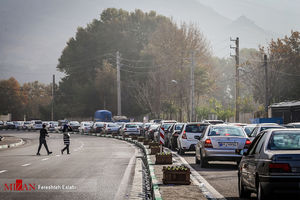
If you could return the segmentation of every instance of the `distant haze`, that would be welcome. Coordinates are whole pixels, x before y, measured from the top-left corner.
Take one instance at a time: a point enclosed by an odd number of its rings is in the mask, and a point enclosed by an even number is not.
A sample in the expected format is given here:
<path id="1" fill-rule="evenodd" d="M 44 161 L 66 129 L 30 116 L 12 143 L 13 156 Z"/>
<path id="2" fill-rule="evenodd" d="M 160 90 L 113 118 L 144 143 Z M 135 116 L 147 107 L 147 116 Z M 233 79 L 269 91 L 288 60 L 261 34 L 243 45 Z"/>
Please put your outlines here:
<path id="1" fill-rule="evenodd" d="M 146 11 L 154 10 L 158 13 L 172 18 L 179 23 L 184 21 L 196 23 L 210 43 L 214 54 L 220 57 L 228 57 L 230 54 L 229 44 L 230 45 L 229 37 L 240 37 L 240 44 L 241 48 L 256 48 L 260 44 L 266 45 L 273 38 L 281 37 L 286 34 L 289 34 L 291 30 L 299 31 L 300 27 L 300 14 L 299 10 L 300 6 L 300 1 L 296 0 L 284 1 L 278 0 L 169 0 L 57 0 L 0 0 L 0 79 L 5 79 L 13 76 L 22 83 L 37 80 L 48 84 L 52 79 L 52 74 L 56 74 L 59 79 L 63 74 L 56 72 L 56 66 L 60 55 L 68 40 L 75 35 L 78 26 L 84 27 L 94 19 L 99 19 L 102 10 L 111 7 L 120 8 L 131 11 L 137 8 Z"/>

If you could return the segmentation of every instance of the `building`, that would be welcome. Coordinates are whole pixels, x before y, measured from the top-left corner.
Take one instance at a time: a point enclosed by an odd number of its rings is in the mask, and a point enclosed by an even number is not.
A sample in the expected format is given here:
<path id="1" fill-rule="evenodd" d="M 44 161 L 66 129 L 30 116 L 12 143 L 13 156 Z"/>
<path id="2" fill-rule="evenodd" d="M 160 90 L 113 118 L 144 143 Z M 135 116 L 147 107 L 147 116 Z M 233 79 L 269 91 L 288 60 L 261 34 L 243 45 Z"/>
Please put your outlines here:
<path id="1" fill-rule="evenodd" d="M 281 118 L 283 119 L 283 123 L 285 124 L 293 122 L 300 122 L 300 101 L 291 101 L 289 102 L 282 102 L 273 104 L 268 107 L 268 117 L 271 118 Z"/>

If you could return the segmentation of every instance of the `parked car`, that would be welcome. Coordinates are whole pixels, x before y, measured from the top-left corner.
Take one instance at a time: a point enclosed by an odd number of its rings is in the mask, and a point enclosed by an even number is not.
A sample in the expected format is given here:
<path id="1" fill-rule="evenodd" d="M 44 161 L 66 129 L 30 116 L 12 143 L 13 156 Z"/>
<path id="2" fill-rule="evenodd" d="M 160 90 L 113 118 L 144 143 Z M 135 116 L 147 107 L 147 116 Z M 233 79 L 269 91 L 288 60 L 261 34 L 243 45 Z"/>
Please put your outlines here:
<path id="1" fill-rule="evenodd" d="M 152 126 L 151 124 L 149 128 L 146 132 L 145 135 L 147 139 L 154 140 L 154 132 L 157 131 L 158 127 L 159 129 L 159 124 L 152 124 Z"/>
<path id="2" fill-rule="evenodd" d="M 146 132 L 147 132 L 149 128 L 153 123 L 144 123 L 143 126 L 143 133 L 140 133 L 145 137 L 146 136 Z"/>
<path id="3" fill-rule="evenodd" d="M 93 123 L 86 121 L 84 121 L 80 123 L 80 127 L 78 128 L 80 133 L 85 134 L 91 133 L 90 132 L 91 128 L 93 124 Z"/>
<path id="4" fill-rule="evenodd" d="M 105 123 L 104 131 L 105 133 L 106 134 L 119 133 L 120 128 L 117 124 L 113 123 Z"/>
<path id="5" fill-rule="evenodd" d="M 167 134 L 165 136 L 165 140 L 167 140 L 168 146 L 171 150 L 176 150 L 177 148 L 177 139 L 184 125 L 184 123 L 176 123 L 174 124 L 170 127 L 169 128 Z"/>
<path id="6" fill-rule="evenodd" d="M 56 131 L 56 130 L 58 126 L 58 122 L 56 121 L 50 121 L 47 126 L 46 125 L 47 130 L 51 132 Z"/>
<path id="7" fill-rule="evenodd" d="M 243 128 L 244 130 L 249 137 L 251 133 L 257 125 L 255 124 L 249 124 L 245 126 L 243 126 Z"/>
<path id="8" fill-rule="evenodd" d="M 199 140 L 198 140 L 202 135 L 205 130 L 209 124 L 205 123 L 195 122 L 185 123 L 177 139 L 178 153 L 182 155 L 186 152 L 189 151 L 193 151 L 195 150 L 195 146 Z"/>
<path id="9" fill-rule="evenodd" d="M 41 120 L 32 120 L 29 126 L 30 131 L 31 130 L 35 130 L 33 131 L 37 130 L 41 130 L 42 128 L 42 124 L 43 124 Z"/>
<path id="10" fill-rule="evenodd" d="M 134 122 L 134 124 L 138 125 L 140 132 L 139 130 L 140 134 L 140 135 L 144 134 L 144 128 L 143 130 L 144 123 L 140 122 Z"/>
<path id="11" fill-rule="evenodd" d="M 15 126 L 13 122 L 11 121 L 7 121 L 5 124 L 5 129 L 15 129 Z"/>
<path id="12" fill-rule="evenodd" d="M 300 122 L 293 122 L 295 123 L 290 123 L 285 125 L 284 127 L 289 128 L 300 128 Z"/>
<path id="13" fill-rule="evenodd" d="M 163 128 L 165 137 L 165 144 L 163 145 L 168 146 L 169 146 L 169 141 L 167 137 L 166 137 L 169 133 L 169 128 L 177 122 L 174 120 L 164 120 L 162 121 L 161 122 L 161 128 Z M 160 139 L 159 140 L 160 134 L 158 134 L 158 142 Z"/>
<path id="14" fill-rule="evenodd" d="M 240 161 L 242 156 L 239 152 L 244 149 L 248 149 L 251 143 L 247 135 L 241 127 L 232 126 L 224 124 L 217 125 L 209 125 L 203 135 L 198 138 L 199 140 L 196 146 L 196 153 L 195 158 L 196 164 L 200 164 L 201 167 L 208 167 L 209 165 L 208 161 L 236 161 L 238 164 Z"/>
<path id="15" fill-rule="evenodd" d="M 275 123 L 263 123 L 261 124 L 257 124 L 255 128 L 253 130 L 249 136 L 250 140 L 252 141 L 261 131 L 274 128 L 284 128 L 284 127 L 279 125 Z"/>
<path id="16" fill-rule="evenodd" d="M 297 194 L 299 199 L 300 191 L 299 187 L 300 185 L 300 129 L 269 129 L 260 133 L 253 141 L 248 151 L 244 153 L 238 169 L 238 182 L 239 196 L 242 198 L 249 198 L 252 192 L 257 193 L 257 200 L 270 199 L 271 194 L 276 195 L 281 193 L 288 194 Z M 291 199 L 285 196 L 284 199 Z"/>
<path id="17" fill-rule="evenodd" d="M 22 130 L 29 130 L 30 128 L 31 121 L 26 121 L 23 123 Z"/>
<path id="18" fill-rule="evenodd" d="M 208 123 L 214 125 L 218 124 L 222 124 L 225 122 L 222 120 L 203 120 L 202 123 Z"/>
<path id="19" fill-rule="evenodd" d="M 120 132 L 123 135 L 140 135 L 140 126 L 138 124 L 134 123 L 126 123 L 121 127 Z"/>
<path id="20" fill-rule="evenodd" d="M 91 130 L 92 133 L 104 133 L 104 129 L 105 123 L 103 122 L 95 122 L 92 127 Z"/>
<path id="21" fill-rule="evenodd" d="M 2 121 L 0 121 L 0 130 L 3 130 L 5 126 L 4 127 L 4 122 Z"/>
<path id="22" fill-rule="evenodd" d="M 68 120 L 58 120 L 58 125 L 59 126 L 55 127 L 55 131 L 58 132 L 62 132 L 63 128 L 65 124 L 68 124 Z"/>
<path id="23" fill-rule="evenodd" d="M 24 122 L 22 121 L 15 121 L 13 122 L 15 126 L 15 129 L 19 130 L 17 131 L 22 130 L 22 127 Z"/>
<path id="24" fill-rule="evenodd" d="M 70 121 L 68 124 L 71 128 L 73 132 L 79 132 L 80 123 L 77 121 Z"/>

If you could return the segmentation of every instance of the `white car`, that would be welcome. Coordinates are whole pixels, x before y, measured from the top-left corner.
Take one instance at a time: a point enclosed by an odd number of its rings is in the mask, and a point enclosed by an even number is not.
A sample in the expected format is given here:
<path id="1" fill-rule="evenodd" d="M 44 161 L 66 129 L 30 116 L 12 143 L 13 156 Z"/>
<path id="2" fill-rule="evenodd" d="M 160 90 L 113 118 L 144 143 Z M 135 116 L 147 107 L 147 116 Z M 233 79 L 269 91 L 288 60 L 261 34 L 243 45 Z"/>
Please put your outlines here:
<path id="1" fill-rule="evenodd" d="M 182 155 L 187 151 L 193 151 L 195 150 L 195 146 L 198 142 L 199 137 L 201 137 L 206 128 L 209 124 L 207 123 L 202 123 L 193 122 L 189 123 L 185 123 L 177 139 L 177 141 L 178 153 Z"/>
<path id="2" fill-rule="evenodd" d="M 132 123 L 127 123 L 123 125 L 121 129 L 121 134 L 124 135 L 140 135 L 140 128 L 138 124 Z"/>
<path id="3" fill-rule="evenodd" d="M 32 130 L 41 130 L 42 128 L 42 121 L 40 120 L 32 120 L 29 126 L 29 129 Z"/>
<path id="4" fill-rule="evenodd" d="M 88 134 L 90 132 L 91 128 L 93 125 L 93 123 L 85 121 L 80 123 L 80 127 L 78 129 L 80 133 L 84 134 Z"/>

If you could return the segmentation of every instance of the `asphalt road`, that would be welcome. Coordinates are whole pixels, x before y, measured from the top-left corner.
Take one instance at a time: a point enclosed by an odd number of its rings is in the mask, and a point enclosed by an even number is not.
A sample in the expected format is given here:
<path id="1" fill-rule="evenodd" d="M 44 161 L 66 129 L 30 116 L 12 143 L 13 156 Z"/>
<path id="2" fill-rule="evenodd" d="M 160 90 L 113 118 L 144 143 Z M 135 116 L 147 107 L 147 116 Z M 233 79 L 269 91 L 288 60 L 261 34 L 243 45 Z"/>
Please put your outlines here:
<path id="1" fill-rule="evenodd" d="M 182 156 L 189 164 L 192 167 L 204 178 L 209 182 L 208 183 L 212 186 L 222 195 L 228 200 L 236 200 L 240 199 L 238 193 L 238 189 L 237 166 L 235 162 L 216 162 L 218 161 L 209 162 L 210 164 L 209 168 L 200 168 L 200 166 L 199 165 L 195 163 L 195 152 L 188 152 Z M 251 199 L 256 199 L 254 194 L 252 194 Z"/>
<path id="2" fill-rule="evenodd" d="M 71 135 L 70 156 L 65 153 L 62 156 L 60 150 L 64 147 L 63 142 L 62 135 L 54 133 L 47 138 L 48 148 L 54 153 L 48 156 L 44 147 L 42 147 L 41 156 L 36 156 L 38 145 L 39 132 L 33 132 L 1 131 L 0 135 L 12 135 L 22 138 L 26 141 L 25 145 L 10 149 L 0 150 L 0 199 L 58 199 L 56 200 L 65 199 L 126 199 L 132 180 L 132 171 L 137 150 L 134 146 L 125 142 L 112 139 L 91 136 Z M 5 191 L 5 184 L 9 185 L 17 182 L 16 179 L 21 179 L 24 185 L 35 184 L 35 191 Z"/>

